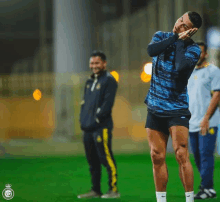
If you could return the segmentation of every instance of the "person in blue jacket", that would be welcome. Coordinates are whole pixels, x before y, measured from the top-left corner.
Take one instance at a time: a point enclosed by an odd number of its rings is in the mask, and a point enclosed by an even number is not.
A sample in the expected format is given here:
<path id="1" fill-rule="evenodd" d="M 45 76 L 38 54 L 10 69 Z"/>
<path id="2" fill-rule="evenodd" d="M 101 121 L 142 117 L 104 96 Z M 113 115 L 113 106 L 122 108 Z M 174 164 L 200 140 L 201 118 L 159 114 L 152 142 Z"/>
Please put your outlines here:
<path id="1" fill-rule="evenodd" d="M 86 82 L 84 90 L 84 96 L 81 105 L 80 120 L 81 128 L 83 131 L 83 141 L 86 155 L 90 170 L 92 185 L 91 191 L 87 193 L 78 196 L 78 198 L 95 198 L 99 197 L 106 198 L 119 198 L 120 194 L 117 188 L 117 170 L 115 160 L 113 156 L 112 147 L 112 128 L 113 130 L 112 109 L 116 95 L 117 87 L 117 83 L 115 79 L 106 69 L 107 62 L 106 57 L 104 53 L 100 51 L 95 51 L 91 54 L 90 61 L 90 68 L 93 73 L 90 77 Z M 101 176 L 101 165 L 104 165 L 107 169 L 109 181 L 109 190 L 106 194 L 102 195 L 100 184 Z"/>

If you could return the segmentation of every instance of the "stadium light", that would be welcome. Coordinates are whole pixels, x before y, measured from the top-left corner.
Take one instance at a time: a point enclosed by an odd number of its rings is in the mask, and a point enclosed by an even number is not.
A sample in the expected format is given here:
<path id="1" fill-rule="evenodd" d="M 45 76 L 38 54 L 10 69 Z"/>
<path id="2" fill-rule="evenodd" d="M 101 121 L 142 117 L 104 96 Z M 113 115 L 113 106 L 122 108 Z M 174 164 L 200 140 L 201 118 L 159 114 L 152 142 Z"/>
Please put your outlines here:
<path id="1" fill-rule="evenodd" d="M 114 77 L 117 82 L 119 82 L 119 75 L 116 71 L 112 71 L 110 72 L 113 77 Z"/>
<path id="2" fill-rule="evenodd" d="M 146 74 L 151 75 L 152 75 L 152 63 L 146 63 L 144 67 L 144 70 Z"/>
<path id="3" fill-rule="evenodd" d="M 144 67 L 144 70 L 141 74 L 141 80 L 144 82 L 149 82 L 151 80 L 152 70 L 152 63 L 146 63 Z"/>
<path id="4" fill-rule="evenodd" d="M 141 80 L 144 82 L 149 82 L 151 79 L 151 75 L 146 74 L 144 70 L 141 74 Z"/>
<path id="5" fill-rule="evenodd" d="M 220 29 L 217 27 L 213 27 L 209 29 L 208 28 L 207 35 L 207 44 L 209 48 L 214 49 L 218 49 L 219 51 L 220 47 Z"/>
<path id="6" fill-rule="evenodd" d="M 42 95 L 41 91 L 38 89 L 36 89 L 33 93 L 33 98 L 38 101 L 39 100 L 41 99 Z"/>

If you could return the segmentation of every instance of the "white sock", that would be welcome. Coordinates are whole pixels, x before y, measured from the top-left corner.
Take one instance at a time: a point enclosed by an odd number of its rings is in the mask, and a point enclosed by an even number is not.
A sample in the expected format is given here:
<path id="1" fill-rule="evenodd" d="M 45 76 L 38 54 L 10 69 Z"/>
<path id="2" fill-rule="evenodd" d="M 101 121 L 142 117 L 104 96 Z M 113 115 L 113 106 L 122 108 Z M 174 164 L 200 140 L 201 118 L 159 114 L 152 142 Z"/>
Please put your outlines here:
<path id="1" fill-rule="evenodd" d="M 167 202 L 166 199 L 166 192 L 156 192 L 156 194 L 157 202 Z"/>
<path id="2" fill-rule="evenodd" d="M 190 192 L 185 192 L 186 200 L 186 202 L 194 202 L 194 191 Z"/>

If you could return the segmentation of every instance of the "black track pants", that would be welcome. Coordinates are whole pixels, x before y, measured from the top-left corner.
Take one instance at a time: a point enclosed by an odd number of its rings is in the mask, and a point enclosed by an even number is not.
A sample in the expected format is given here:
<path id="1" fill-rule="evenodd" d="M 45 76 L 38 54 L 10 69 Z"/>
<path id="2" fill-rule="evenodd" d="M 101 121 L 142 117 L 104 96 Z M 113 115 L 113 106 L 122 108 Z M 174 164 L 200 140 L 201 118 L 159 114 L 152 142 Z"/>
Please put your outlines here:
<path id="1" fill-rule="evenodd" d="M 112 151 L 112 136 L 111 129 L 103 128 L 102 128 L 90 133 L 88 132 L 84 132 L 83 142 L 84 142 L 85 151 L 88 163 L 89 163 L 90 171 L 92 179 L 92 189 L 97 192 L 101 193 L 100 185 L 101 177 L 101 164 L 103 164 L 106 168 L 108 173 L 109 183 L 109 189 L 114 191 L 118 191 L 116 186 L 117 182 L 117 175 L 116 166 Z"/>

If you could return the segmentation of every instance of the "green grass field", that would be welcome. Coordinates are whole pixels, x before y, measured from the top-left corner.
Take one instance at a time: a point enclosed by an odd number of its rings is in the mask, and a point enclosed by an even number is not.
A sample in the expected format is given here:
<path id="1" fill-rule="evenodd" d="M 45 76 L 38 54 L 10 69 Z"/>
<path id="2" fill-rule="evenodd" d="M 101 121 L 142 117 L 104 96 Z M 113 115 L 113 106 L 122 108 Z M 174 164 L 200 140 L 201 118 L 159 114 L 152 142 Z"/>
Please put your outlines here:
<path id="1" fill-rule="evenodd" d="M 122 155 L 115 155 L 118 168 L 118 185 L 121 195 L 121 199 L 77 199 L 77 195 L 85 192 L 90 189 L 90 177 L 87 162 L 83 155 L 77 156 L 55 157 L 33 158 L 11 158 L 1 159 L 0 190 L 5 189 L 5 184 L 10 183 L 15 194 L 14 198 L 10 201 L 17 202 L 23 202 L 27 201 L 34 202 L 54 202 L 97 201 L 106 200 L 109 202 L 115 201 L 126 202 L 156 202 L 152 170 L 152 166 L 149 154 L 124 154 Z M 169 180 L 167 190 L 167 202 L 185 202 L 184 190 L 178 175 L 178 165 L 173 154 L 169 154 L 167 157 L 167 161 L 169 172 Z M 215 188 L 218 194 L 220 194 L 220 158 L 218 157 L 215 164 Z M 195 189 L 196 193 L 200 182 L 199 175 L 195 167 L 192 156 L 190 157 L 194 168 Z M 102 185 L 102 191 L 105 192 L 108 190 L 107 181 L 107 176 L 105 168 L 103 168 Z M 220 198 L 209 200 L 210 201 L 220 201 Z M 1 197 L 0 197 L 0 202 L 7 201 Z"/>

